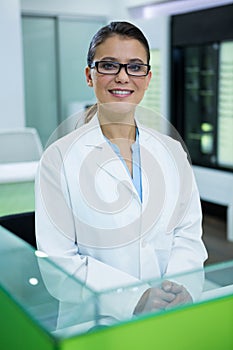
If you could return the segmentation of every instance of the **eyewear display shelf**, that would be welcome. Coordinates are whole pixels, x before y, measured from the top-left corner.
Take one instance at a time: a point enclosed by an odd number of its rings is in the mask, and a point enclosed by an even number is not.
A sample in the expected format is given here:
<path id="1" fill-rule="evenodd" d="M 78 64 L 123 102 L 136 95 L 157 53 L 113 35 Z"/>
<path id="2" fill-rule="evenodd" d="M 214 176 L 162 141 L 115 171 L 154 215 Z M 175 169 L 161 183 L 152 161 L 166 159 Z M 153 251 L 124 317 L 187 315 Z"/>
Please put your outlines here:
<path id="1" fill-rule="evenodd" d="M 233 156 L 232 152 L 233 144 L 232 134 L 233 130 L 232 98 L 233 80 L 233 4 L 171 16 L 171 97 L 172 110 L 171 120 L 183 138 L 186 144 L 194 165 L 202 166 L 229 172 L 233 172 Z"/>
<path id="2" fill-rule="evenodd" d="M 81 350 L 106 349 L 110 350 L 121 349 L 147 349 L 151 348 L 180 350 L 185 349 L 194 350 L 233 349 L 233 261 L 225 263 L 209 266 L 204 271 L 205 276 L 204 291 L 199 300 L 192 304 L 177 307 L 170 310 L 133 317 L 124 316 L 116 318 L 117 310 L 122 307 L 121 300 L 134 300 L 139 290 L 150 282 L 145 282 L 138 285 L 118 288 L 97 293 L 86 286 L 82 282 L 68 274 L 59 267 L 59 261 L 53 261 L 5 229 L 0 226 L 0 264 L 1 268 L 0 279 L 0 348 L 4 349 L 45 350 L 58 349 L 71 350 L 76 349 Z M 173 279 L 194 281 L 201 271 L 197 271 L 171 277 Z M 162 281 L 149 281 L 155 285 L 159 285 Z"/>

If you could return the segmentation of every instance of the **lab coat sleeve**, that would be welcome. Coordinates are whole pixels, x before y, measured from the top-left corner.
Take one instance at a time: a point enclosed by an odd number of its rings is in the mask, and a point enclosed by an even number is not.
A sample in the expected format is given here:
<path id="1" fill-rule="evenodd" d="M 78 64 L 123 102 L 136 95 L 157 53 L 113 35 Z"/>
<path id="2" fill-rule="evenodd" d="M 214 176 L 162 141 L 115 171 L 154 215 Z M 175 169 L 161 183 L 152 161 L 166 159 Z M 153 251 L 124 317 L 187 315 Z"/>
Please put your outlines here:
<path id="1" fill-rule="evenodd" d="M 190 195 L 182 199 L 183 203 L 182 204 L 186 208 L 183 215 L 181 215 L 180 220 L 174 230 L 174 238 L 169 261 L 164 278 L 171 279 L 180 284 L 184 285 L 191 295 L 194 301 L 198 300 L 202 292 L 204 280 L 204 273 L 203 266 L 204 262 L 207 258 L 207 252 L 202 240 L 202 214 L 199 194 L 198 191 L 194 176 L 187 161 L 182 172 L 184 179 L 180 181 L 183 186 L 187 186 L 185 179 L 188 170 L 190 171 L 192 180 Z M 187 188 L 181 188 L 181 193 L 187 193 Z"/>
<path id="2" fill-rule="evenodd" d="M 42 158 L 39 166 L 35 184 L 36 208 L 36 236 L 38 249 L 47 254 L 50 259 L 57 265 L 62 268 L 59 270 L 47 264 L 45 269 L 42 260 L 40 263 L 42 275 L 48 290 L 53 296 L 62 302 L 78 303 L 83 284 L 97 292 L 120 287 L 124 289 L 122 293 L 112 293 L 112 299 L 109 303 L 109 294 L 103 295 L 99 300 L 99 312 L 104 315 L 109 314 L 115 318 L 120 319 L 131 317 L 135 307 L 142 294 L 149 287 L 145 283 L 131 290 L 127 286 L 134 285 L 139 282 L 136 278 L 126 273 L 101 262 L 90 256 L 83 256 L 79 254 L 79 248 L 76 240 L 76 236 L 74 220 L 71 203 L 69 199 L 69 191 L 63 167 L 63 161 L 62 150 L 56 146 L 52 145 L 45 153 Z M 74 287 L 74 281 L 61 270 L 67 271 L 69 275 L 78 279 L 82 283 Z"/>

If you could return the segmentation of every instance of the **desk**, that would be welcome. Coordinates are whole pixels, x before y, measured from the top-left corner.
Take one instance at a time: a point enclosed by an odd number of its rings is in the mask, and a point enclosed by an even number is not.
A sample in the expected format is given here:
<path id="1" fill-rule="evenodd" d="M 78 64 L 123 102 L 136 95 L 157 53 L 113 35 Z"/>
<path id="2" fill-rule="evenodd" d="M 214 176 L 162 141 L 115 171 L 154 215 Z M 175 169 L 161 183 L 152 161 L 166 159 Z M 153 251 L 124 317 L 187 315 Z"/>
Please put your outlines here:
<path id="1" fill-rule="evenodd" d="M 34 180 L 38 164 L 38 162 L 24 162 L 22 163 L 18 163 L 0 164 L 0 216 L 29 211 L 34 211 L 35 206 L 34 203 Z"/>
<path id="2" fill-rule="evenodd" d="M 192 350 L 233 350 L 233 334 L 232 330 L 233 322 L 233 261 L 227 263 L 208 266 L 205 270 L 206 276 L 209 280 L 207 293 L 211 293 L 211 288 L 218 289 L 218 293 L 205 298 L 193 304 L 177 307 L 170 310 L 123 320 L 116 320 L 106 327 L 100 327 L 99 303 L 103 294 L 94 292 L 80 281 L 68 275 L 39 252 L 6 230 L 0 227 L 0 263 L 1 267 L 0 282 L 0 294 L 1 326 L 0 348 L 4 349 L 45 350 L 76 350 L 131 350 L 153 349 Z M 54 329 L 57 312 L 57 306 L 56 301 L 48 292 L 43 282 L 39 267 L 41 259 L 55 275 L 60 275 L 66 282 L 66 290 L 68 299 L 72 293 L 76 298 L 76 306 L 79 312 L 75 311 L 76 323 L 59 332 Z M 128 290 L 135 291 L 135 286 L 104 292 L 111 297 L 113 293 L 123 293 Z"/>
<path id="3" fill-rule="evenodd" d="M 34 211 L 34 182 L 32 181 L 30 182 L 8 183 L 4 184 L 0 184 L 0 216 L 8 215 L 18 213 Z"/>

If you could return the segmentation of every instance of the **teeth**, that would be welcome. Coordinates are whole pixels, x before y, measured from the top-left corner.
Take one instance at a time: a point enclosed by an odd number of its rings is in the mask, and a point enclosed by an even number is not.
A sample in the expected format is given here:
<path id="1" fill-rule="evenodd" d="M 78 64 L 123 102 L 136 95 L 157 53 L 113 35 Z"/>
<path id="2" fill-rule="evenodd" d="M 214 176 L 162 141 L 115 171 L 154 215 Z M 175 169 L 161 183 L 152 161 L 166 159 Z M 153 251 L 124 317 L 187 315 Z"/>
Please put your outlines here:
<path id="1" fill-rule="evenodd" d="M 113 90 L 111 91 L 113 94 L 122 95 L 129 95 L 130 93 L 130 91 L 120 90 Z"/>

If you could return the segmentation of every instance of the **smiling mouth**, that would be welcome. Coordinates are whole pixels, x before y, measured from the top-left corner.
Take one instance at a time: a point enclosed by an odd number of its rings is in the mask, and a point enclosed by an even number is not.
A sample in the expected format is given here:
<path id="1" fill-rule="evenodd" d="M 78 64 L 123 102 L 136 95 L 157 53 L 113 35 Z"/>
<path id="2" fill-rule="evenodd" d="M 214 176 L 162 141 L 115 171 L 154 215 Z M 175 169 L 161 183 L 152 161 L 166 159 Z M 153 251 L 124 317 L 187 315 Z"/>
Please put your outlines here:
<path id="1" fill-rule="evenodd" d="M 115 96 L 124 97 L 130 96 L 133 92 L 133 90 L 123 90 L 113 89 L 108 91 L 110 92 L 110 93 Z"/>

